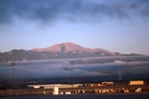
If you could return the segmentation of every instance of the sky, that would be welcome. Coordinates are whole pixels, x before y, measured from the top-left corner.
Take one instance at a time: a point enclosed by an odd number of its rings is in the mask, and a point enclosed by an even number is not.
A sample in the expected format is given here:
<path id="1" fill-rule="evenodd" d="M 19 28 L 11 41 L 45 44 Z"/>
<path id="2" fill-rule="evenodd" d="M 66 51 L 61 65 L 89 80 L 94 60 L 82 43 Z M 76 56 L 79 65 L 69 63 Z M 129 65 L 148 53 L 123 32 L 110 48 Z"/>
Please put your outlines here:
<path id="1" fill-rule="evenodd" d="M 14 49 L 22 49 L 29 50 L 35 48 L 45 48 L 57 44 L 67 42 L 71 42 L 87 48 L 102 48 L 114 52 L 118 52 L 127 54 L 134 53 L 149 55 L 149 0 L 0 0 L 0 52 L 6 52 L 10 51 Z"/>

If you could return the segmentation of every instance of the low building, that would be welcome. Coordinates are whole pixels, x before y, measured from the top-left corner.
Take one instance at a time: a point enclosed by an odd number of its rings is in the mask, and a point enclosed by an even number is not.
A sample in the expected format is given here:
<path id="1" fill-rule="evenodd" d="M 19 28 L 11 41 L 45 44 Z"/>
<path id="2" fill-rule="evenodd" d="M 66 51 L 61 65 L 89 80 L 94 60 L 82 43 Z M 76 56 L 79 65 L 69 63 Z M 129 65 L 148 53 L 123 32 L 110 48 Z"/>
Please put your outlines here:
<path id="1" fill-rule="evenodd" d="M 142 80 L 138 81 L 130 81 L 129 85 L 144 85 L 144 81 Z"/>
<path id="2" fill-rule="evenodd" d="M 102 82 L 103 87 L 104 86 L 109 85 L 114 85 L 114 82 L 111 81 L 107 82 L 106 81 Z"/>
<path id="3" fill-rule="evenodd" d="M 63 88 L 73 88 L 71 87 L 76 88 L 84 85 L 80 84 L 73 84 L 73 86 L 70 84 L 45 84 L 43 85 L 28 85 L 29 88 L 34 88 L 35 89 L 39 88 L 48 89 L 53 89 L 54 87 Z"/>
<path id="4" fill-rule="evenodd" d="M 99 83 L 97 84 L 90 84 L 91 87 L 97 87 L 102 85 Z"/>

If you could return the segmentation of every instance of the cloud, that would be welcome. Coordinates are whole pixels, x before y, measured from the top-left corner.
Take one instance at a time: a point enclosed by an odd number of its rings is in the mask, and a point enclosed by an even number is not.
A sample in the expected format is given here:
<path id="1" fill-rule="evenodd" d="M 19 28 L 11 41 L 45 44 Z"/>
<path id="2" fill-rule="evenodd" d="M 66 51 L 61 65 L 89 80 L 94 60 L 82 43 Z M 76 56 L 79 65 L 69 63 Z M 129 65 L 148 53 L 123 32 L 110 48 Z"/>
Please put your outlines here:
<path id="1" fill-rule="evenodd" d="M 121 71 L 121 73 L 125 72 L 127 64 L 127 63 L 123 61 L 127 59 L 131 61 L 129 63 L 128 61 L 129 70 L 135 72 L 139 70 L 146 71 L 148 71 L 149 70 L 145 68 L 148 68 L 149 61 L 145 59 L 147 58 L 146 56 L 138 57 L 135 56 L 131 57 L 121 56 L 117 57 L 117 56 L 115 57 L 97 57 L 83 58 L 57 59 L 38 60 L 26 61 L 16 61 L 16 65 L 14 66 L 15 70 L 19 74 L 24 73 L 21 75 L 26 74 L 24 75 L 30 74 L 30 75 L 34 74 L 37 76 L 43 76 L 43 77 L 47 75 L 50 76 L 57 75 L 59 76 L 63 74 L 66 75 L 66 74 L 70 74 L 71 70 L 71 68 L 70 61 L 74 61 L 74 63 L 72 66 L 75 75 L 80 75 L 89 73 L 90 74 L 94 74 L 98 73 L 99 75 L 104 74 L 106 74 L 116 72 L 116 74 L 119 74 L 115 71 Z M 9 63 L 5 62 L 0 62 L 0 74 L 7 73 L 12 73 L 12 67 Z M 98 63 L 96 62 L 94 62 L 98 60 L 99 60 L 103 61 L 105 60 L 107 61 L 103 63 L 99 61 Z M 114 60 L 119 60 L 117 59 L 122 60 L 119 62 L 114 62 Z M 147 61 L 144 61 L 145 60 Z"/>
<path id="2" fill-rule="evenodd" d="M 92 1 L 86 0 L 0 0 L 0 23 L 9 23 L 13 21 L 13 17 L 17 17 L 22 19 L 29 20 L 37 21 L 38 20 L 44 22 L 49 21 L 53 21 L 58 20 L 62 18 L 65 18 L 70 21 L 79 20 L 86 20 L 98 19 L 104 16 L 112 18 L 127 18 L 133 16 L 149 17 L 149 4 L 148 0 L 130 0 L 126 2 L 125 0 L 115 0 L 109 1 L 111 0 L 105 0 L 102 2 L 97 2 L 96 0 Z"/>
<path id="3" fill-rule="evenodd" d="M 98 76 L 103 77 L 116 75 L 117 77 L 117 79 L 124 79 L 120 77 L 123 77 L 126 73 L 126 66 L 127 66 L 125 62 L 117 63 L 113 63 L 115 62 L 100 64 L 102 63 L 92 64 L 75 64 L 75 62 L 79 59 L 75 58 L 77 59 L 62 59 L 44 60 L 38 60 L 22 62 L 17 62 L 15 66 L 14 67 L 15 75 L 15 79 L 34 79 L 38 78 L 38 79 L 54 77 L 71 77 L 71 67 L 69 62 L 73 60 L 74 60 L 74 64 L 72 65 L 73 69 L 73 73 L 74 77 L 83 77 Z M 130 61 L 128 64 L 128 70 L 130 75 L 138 75 L 138 74 L 142 76 L 147 75 L 149 70 L 149 61 Z M 12 70 L 13 70 L 11 65 L 6 65 L 6 63 L 1 63 L 0 66 L 0 80 L 11 80 L 12 78 Z M 83 58 L 79 60 L 87 60 L 92 58 Z M 103 58 L 105 58 L 104 56 Z"/>

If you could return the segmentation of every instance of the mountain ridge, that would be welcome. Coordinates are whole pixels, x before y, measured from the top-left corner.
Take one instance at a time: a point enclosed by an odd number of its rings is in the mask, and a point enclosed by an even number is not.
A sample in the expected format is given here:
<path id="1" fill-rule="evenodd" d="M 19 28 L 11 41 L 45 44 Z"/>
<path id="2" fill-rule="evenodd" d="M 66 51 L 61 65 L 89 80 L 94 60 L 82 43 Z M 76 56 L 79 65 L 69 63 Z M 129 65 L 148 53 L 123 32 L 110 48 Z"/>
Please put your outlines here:
<path id="1" fill-rule="evenodd" d="M 118 52 L 112 52 L 104 49 L 98 48 L 95 49 L 87 48 L 80 46 L 80 45 L 69 42 L 65 42 L 67 43 L 56 44 L 46 48 L 37 48 L 26 51 L 27 50 L 13 50 L 8 52 L 0 53 L 0 62 L 17 61 L 23 61 L 32 60 L 49 59 L 57 59 L 74 58 L 79 58 L 92 57 L 109 56 L 129 56 L 142 55 L 140 54 L 133 54 L 135 53 L 129 54 L 122 54 Z"/>
<path id="2" fill-rule="evenodd" d="M 50 46 L 46 48 L 38 48 L 32 49 L 32 51 L 36 51 L 40 52 L 47 51 L 51 51 L 58 52 L 56 51 L 61 52 L 65 52 L 79 50 L 85 51 L 94 52 L 98 50 L 99 52 L 99 50 L 102 51 L 106 51 L 111 52 L 109 51 L 104 49 L 98 48 L 93 49 L 80 46 L 80 45 L 69 42 L 64 42 L 66 43 L 57 44 Z"/>

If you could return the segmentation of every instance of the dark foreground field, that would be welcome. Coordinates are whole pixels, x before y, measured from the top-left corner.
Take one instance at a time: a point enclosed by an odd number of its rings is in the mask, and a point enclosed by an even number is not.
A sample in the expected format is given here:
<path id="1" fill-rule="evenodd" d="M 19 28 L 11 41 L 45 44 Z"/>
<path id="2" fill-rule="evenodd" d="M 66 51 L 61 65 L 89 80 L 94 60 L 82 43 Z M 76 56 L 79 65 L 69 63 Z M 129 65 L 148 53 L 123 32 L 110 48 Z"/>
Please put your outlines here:
<path id="1" fill-rule="evenodd" d="M 120 93 L 116 94 L 89 94 L 73 95 L 59 95 L 55 96 L 51 95 L 33 95 L 27 96 L 29 95 L 25 96 L 15 96 L 3 97 L 3 99 L 149 99 L 149 93 L 127 93 L 129 94 L 123 93 L 122 94 Z"/>

